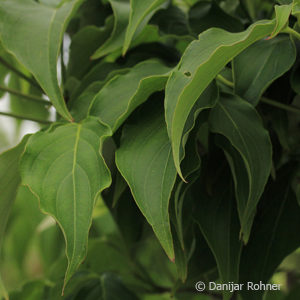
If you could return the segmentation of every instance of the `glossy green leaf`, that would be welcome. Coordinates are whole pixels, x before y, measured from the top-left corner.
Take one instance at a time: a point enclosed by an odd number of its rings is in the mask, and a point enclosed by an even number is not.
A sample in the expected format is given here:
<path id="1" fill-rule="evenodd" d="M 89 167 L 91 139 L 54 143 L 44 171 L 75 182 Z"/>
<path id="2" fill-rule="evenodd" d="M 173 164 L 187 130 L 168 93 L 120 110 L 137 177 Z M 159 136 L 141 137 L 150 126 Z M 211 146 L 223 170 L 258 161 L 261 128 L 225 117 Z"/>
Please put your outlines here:
<path id="1" fill-rule="evenodd" d="M 82 2 L 82 0 L 78 0 L 68 1 L 56 8 L 51 7 L 32 1 L 27 1 L 11 0 L 9 1 L 1 1 L 0 6 L 0 37 L 5 48 L 16 57 L 18 61 L 26 67 L 34 76 L 48 96 L 58 112 L 65 118 L 70 120 L 71 116 L 67 109 L 58 83 L 56 65 L 64 32 L 70 19 Z M 16 31 L 16 23 L 18 29 Z"/>
<path id="2" fill-rule="evenodd" d="M 256 207 L 263 191 L 271 171 L 272 155 L 272 147 L 268 132 L 264 128 L 260 118 L 253 106 L 247 102 L 235 96 L 228 95 L 221 98 L 219 102 L 212 110 L 210 116 L 210 128 L 212 132 L 222 135 L 230 142 L 230 148 L 224 150 L 230 165 L 235 184 L 236 195 L 238 211 L 241 224 L 241 233 L 246 244 L 250 234 Z"/>
<path id="3" fill-rule="evenodd" d="M 156 91 L 159 91 L 163 89 L 166 83 L 170 69 L 161 63 L 162 62 L 151 60 L 153 61 L 145 61 L 135 66 L 126 74 L 113 77 L 100 91 L 95 97 L 91 105 L 89 112 L 89 114 L 98 117 L 102 122 L 106 124 L 115 132 L 126 119 L 133 111 L 133 110 L 147 100 L 150 95 Z"/>
<path id="4" fill-rule="evenodd" d="M 110 132 L 105 126 L 99 123 L 96 119 L 90 118 L 80 124 L 73 123 L 59 126 L 54 126 L 45 132 L 40 132 L 34 135 L 29 141 L 21 161 L 21 171 L 23 184 L 27 185 L 34 194 L 40 201 L 40 207 L 43 213 L 51 215 L 59 224 L 64 234 L 66 241 L 66 253 L 69 262 L 65 277 L 65 285 L 85 257 L 88 233 L 91 223 L 93 209 L 98 196 L 101 191 L 110 185 L 110 175 L 102 156 L 100 152 L 103 140 Z"/>
<path id="5" fill-rule="evenodd" d="M 148 22 L 154 13 L 163 6 L 163 4 L 167 2 L 167 0 L 143 0 L 142 2 L 138 0 L 130 0 L 130 12 L 129 23 L 126 32 L 123 48 L 123 55 L 126 53 L 135 34 L 138 34 Z"/>
<path id="6" fill-rule="evenodd" d="M 220 278 L 222 283 L 234 282 L 238 282 L 240 257 L 242 248 L 242 244 L 239 238 L 239 223 L 233 195 L 229 191 L 223 183 L 223 186 L 216 188 L 219 192 L 215 191 L 214 195 L 210 196 L 200 192 L 200 195 L 195 216 L 196 220 L 200 227 L 201 231 L 214 255 L 218 267 Z M 230 299 L 232 292 L 228 291 L 223 291 L 223 299 Z"/>
<path id="7" fill-rule="evenodd" d="M 292 5 L 290 4 L 288 5 L 279 5 L 281 6 L 276 5 L 275 7 L 276 21 L 276 25 L 274 29 L 269 38 L 273 38 L 281 32 L 288 24 L 289 17 L 292 11 Z"/>
<path id="8" fill-rule="evenodd" d="M 0 180 L 1 184 L 0 189 L 0 251 L 1 253 L 2 244 L 5 230 L 6 226 L 10 213 L 13 204 L 16 196 L 18 187 L 21 181 L 19 173 L 19 160 L 29 136 L 25 136 L 19 145 L 14 148 L 9 150 L 5 152 L 0 155 Z M 8 299 L 7 293 L 0 278 L 0 297 L 5 297 L 3 298 Z"/>
<path id="9" fill-rule="evenodd" d="M 300 209 L 297 203 L 296 198 L 290 187 L 289 182 L 293 173 L 293 166 L 286 166 L 280 170 L 276 181 L 270 184 L 263 196 L 261 206 L 259 207 L 258 214 L 253 227 L 253 234 L 249 241 L 248 245 L 244 248 L 241 259 L 240 274 L 240 278 L 241 282 L 260 282 L 267 283 L 276 269 L 285 257 L 297 249 L 300 244 L 300 238 L 298 232 L 300 228 Z M 242 292 L 242 300 L 258 300 L 262 299 L 263 291 L 258 291 L 254 293 L 245 289 Z"/>
<path id="10" fill-rule="evenodd" d="M 168 132 L 172 145 L 173 155 L 177 171 L 182 178 L 182 174 L 180 168 L 180 151 L 185 124 L 190 113 L 198 99 L 210 83 L 225 66 L 230 61 L 241 52 L 255 42 L 266 36 L 272 32 L 275 26 L 275 21 L 260 21 L 250 26 L 246 31 L 239 33 L 230 33 L 220 29 L 211 28 L 200 35 L 198 40 L 191 43 L 184 53 L 178 66 L 172 73 L 169 78 L 166 89 L 165 107 Z"/>
<path id="11" fill-rule="evenodd" d="M 234 59 L 233 68 L 235 92 L 244 99 L 248 101 L 255 106 L 258 102 L 263 93 L 272 82 L 281 76 L 291 68 L 295 61 L 296 57 L 296 50 L 294 44 L 288 36 L 281 36 L 270 40 L 261 40 L 249 47 Z M 252 64 L 248 64 L 250 60 Z"/>
<path id="12" fill-rule="evenodd" d="M 116 153 L 116 162 L 119 170 L 130 187 L 133 195 L 138 206 L 152 227 L 163 248 L 171 260 L 174 260 L 174 252 L 168 210 L 170 195 L 176 179 L 176 172 L 171 154 L 171 149 L 166 130 L 163 118 L 159 116 L 152 116 L 141 123 L 130 127 L 125 130 L 121 146 Z"/>

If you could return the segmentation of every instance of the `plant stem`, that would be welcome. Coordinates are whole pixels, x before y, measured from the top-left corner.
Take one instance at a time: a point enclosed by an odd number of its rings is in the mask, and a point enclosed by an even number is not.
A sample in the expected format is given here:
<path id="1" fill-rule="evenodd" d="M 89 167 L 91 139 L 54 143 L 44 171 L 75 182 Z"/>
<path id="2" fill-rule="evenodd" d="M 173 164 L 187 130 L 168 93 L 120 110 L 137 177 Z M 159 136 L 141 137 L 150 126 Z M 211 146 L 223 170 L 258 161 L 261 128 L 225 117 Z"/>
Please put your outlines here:
<path id="1" fill-rule="evenodd" d="M 0 85 L 0 91 L 8 92 L 9 93 L 14 95 L 19 96 L 27 100 L 46 105 L 52 105 L 51 102 L 48 101 L 44 99 L 37 96 L 26 94 L 23 93 L 6 87 Z"/>
<path id="2" fill-rule="evenodd" d="M 261 97 L 260 101 L 271 106 L 272 106 L 288 111 L 295 113 L 300 114 L 300 108 L 292 105 L 287 105 L 271 99 L 265 97 Z M 234 86 L 233 82 L 230 81 L 223 77 L 222 75 L 218 74 L 216 78 L 221 82 L 228 86 L 232 88 Z M 300 38 L 300 33 L 299 36 Z"/>
<path id="3" fill-rule="evenodd" d="M 50 121 L 38 119 L 24 116 L 18 115 L 11 113 L 1 112 L 0 110 L 0 115 L 11 117 L 18 119 L 31 121 L 43 124 L 51 124 L 52 122 Z"/>
<path id="4" fill-rule="evenodd" d="M 264 103 L 275 107 L 280 108 L 284 110 L 299 114 L 300 114 L 300 108 L 296 107 L 297 106 L 287 105 L 273 100 L 265 97 L 261 97 L 260 101 Z"/>
<path id="5" fill-rule="evenodd" d="M 5 67 L 9 69 L 20 77 L 22 78 L 37 88 L 41 90 L 42 90 L 40 86 L 33 80 L 29 77 L 24 74 L 17 69 L 6 61 L 1 57 L 0 58 L 0 63 L 5 66 Z"/>
<path id="6" fill-rule="evenodd" d="M 295 30 L 290 27 L 287 27 L 281 32 L 286 33 L 287 33 L 291 35 L 297 39 L 300 40 L 300 33 L 299 33 Z"/>
<path id="7" fill-rule="evenodd" d="M 222 75 L 218 74 L 216 78 L 218 79 L 216 80 L 218 80 L 227 86 L 232 88 L 234 87 L 234 83 L 228 80 L 224 77 Z"/>

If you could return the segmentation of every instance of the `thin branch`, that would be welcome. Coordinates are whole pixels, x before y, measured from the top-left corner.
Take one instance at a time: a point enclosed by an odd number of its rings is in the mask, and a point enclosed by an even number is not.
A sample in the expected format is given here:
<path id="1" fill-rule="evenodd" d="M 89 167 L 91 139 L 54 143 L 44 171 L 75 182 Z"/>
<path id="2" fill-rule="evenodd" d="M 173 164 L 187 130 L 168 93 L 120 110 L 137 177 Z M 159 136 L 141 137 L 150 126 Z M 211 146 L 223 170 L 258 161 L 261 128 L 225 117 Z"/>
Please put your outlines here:
<path id="1" fill-rule="evenodd" d="M 1 112 L 0 110 L 0 115 L 11 117 L 18 119 L 31 121 L 43 124 L 52 124 L 52 122 L 50 121 L 38 119 L 37 118 L 33 118 L 25 116 L 18 115 L 11 113 Z"/>
<path id="2" fill-rule="evenodd" d="M 261 102 L 269 105 L 275 107 L 291 112 L 295 113 L 300 114 L 300 108 L 292 105 L 287 105 L 271 99 L 265 97 L 261 97 L 260 100 Z M 217 75 L 216 79 L 228 86 L 232 88 L 234 86 L 233 82 L 230 81 L 225 78 L 221 75 Z"/>
<path id="3" fill-rule="evenodd" d="M 13 72 L 37 88 L 43 91 L 41 87 L 33 80 L 32 79 L 21 72 L 1 57 L 0 58 L 0 63 Z"/>
<path id="4" fill-rule="evenodd" d="M 300 40 L 300 33 L 299 33 L 290 27 L 289 26 L 287 27 L 281 32 L 286 33 L 287 33 L 291 35 L 297 39 Z"/>
<path id="5" fill-rule="evenodd" d="M 11 89 L 0 85 L 0 91 L 8 92 L 9 93 L 23 98 L 27 100 L 42 104 L 47 105 L 52 105 L 51 102 L 37 96 L 33 95 L 25 94 L 16 90 Z"/>
<path id="6" fill-rule="evenodd" d="M 217 80 L 218 80 L 227 86 L 232 88 L 234 87 L 234 83 L 228 80 L 220 74 L 217 75 Z"/>

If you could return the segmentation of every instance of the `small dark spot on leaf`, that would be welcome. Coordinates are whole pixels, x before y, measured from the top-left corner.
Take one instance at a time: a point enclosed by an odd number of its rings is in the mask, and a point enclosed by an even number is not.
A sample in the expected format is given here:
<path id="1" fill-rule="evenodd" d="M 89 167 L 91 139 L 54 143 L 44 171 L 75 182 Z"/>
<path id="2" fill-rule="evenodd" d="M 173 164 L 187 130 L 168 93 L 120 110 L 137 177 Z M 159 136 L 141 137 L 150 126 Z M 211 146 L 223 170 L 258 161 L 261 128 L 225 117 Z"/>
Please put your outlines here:
<path id="1" fill-rule="evenodd" d="M 188 71 L 184 72 L 184 74 L 185 76 L 190 77 L 191 76 L 191 72 Z"/>

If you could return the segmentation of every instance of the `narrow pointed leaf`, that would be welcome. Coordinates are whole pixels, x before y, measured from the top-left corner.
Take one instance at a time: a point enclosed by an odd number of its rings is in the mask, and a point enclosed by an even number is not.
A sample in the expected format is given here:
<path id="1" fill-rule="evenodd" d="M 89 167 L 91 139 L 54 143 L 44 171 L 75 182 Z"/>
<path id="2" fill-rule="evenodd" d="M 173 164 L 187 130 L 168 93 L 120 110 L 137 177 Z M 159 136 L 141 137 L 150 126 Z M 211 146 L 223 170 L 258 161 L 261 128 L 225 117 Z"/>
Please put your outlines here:
<path id="1" fill-rule="evenodd" d="M 97 117 L 111 128 L 113 132 L 122 124 L 135 108 L 145 102 L 150 95 L 155 92 L 163 89 L 166 83 L 170 69 L 158 61 L 144 61 L 132 68 L 127 74 L 116 76 L 109 81 L 100 91 L 95 97 L 91 105 L 89 114 Z"/>
<path id="2" fill-rule="evenodd" d="M 176 172 L 172 158 L 170 145 L 164 121 L 162 116 L 158 116 L 149 118 L 142 123 L 128 128 L 125 130 L 123 142 L 121 142 L 121 147 L 117 150 L 116 157 L 117 166 L 120 172 L 130 187 L 135 200 L 138 206 L 152 227 L 163 248 L 171 260 L 174 260 L 174 252 L 168 210 L 170 195 L 176 179 Z"/>
<path id="3" fill-rule="evenodd" d="M 144 1 L 136 0 L 130 0 L 130 12 L 129 23 L 127 29 L 124 43 L 123 48 L 123 55 L 126 53 L 135 34 L 138 34 L 148 22 L 152 16 L 157 10 L 161 8 L 163 4 L 167 2 L 167 0 L 142 0 Z"/>
<path id="4" fill-rule="evenodd" d="M 182 176 L 180 168 L 180 151 L 183 133 L 186 121 L 197 100 L 209 84 L 226 65 L 231 60 L 245 49 L 258 40 L 270 34 L 274 29 L 276 21 L 260 21 L 250 26 L 246 31 L 239 33 L 230 33 L 220 29 L 211 28 L 200 35 L 198 40 L 191 43 L 184 53 L 182 58 L 178 66 L 173 72 L 169 78 L 166 89 L 165 107 L 168 132 L 172 145 L 173 155 L 177 172 Z"/>
<path id="5" fill-rule="evenodd" d="M 12 0 L 8 1 L 1 1 L 0 6 L 0 38 L 5 48 L 16 57 L 18 61 L 26 67 L 34 76 L 48 96 L 58 112 L 66 119 L 72 119 L 67 109 L 58 83 L 56 66 L 63 34 L 70 19 L 76 10 L 82 2 L 82 0 L 65 1 L 63 4 L 57 7 L 51 7 L 32 1 L 27 1 Z"/>
<path id="6" fill-rule="evenodd" d="M 100 151 L 104 137 L 110 134 L 109 130 L 95 119 L 91 118 L 85 121 L 81 124 L 69 124 L 51 128 L 46 132 L 40 132 L 34 135 L 29 141 L 21 161 L 21 172 L 23 184 L 27 185 L 35 196 L 39 199 L 41 211 L 54 217 L 60 226 L 64 234 L 66 242 L 66 254 L 68 258 L 68 267 L 65 277 L 65 285 L 85 257 L 89 229 L 91 224 L 92 214 L 93 208 L 99 194 L 102 190 L 109 186 L 111 180 L 110 175 Z"/>
<path id="7" fill-rule="evenodd" d="M 295 46 L 288 36 L 280 36 L 270 40 L 262 40 L 255 43 L 244 51 L 234 59 L 233 68 L 235 91 L 239 96 L 253 104 L 255 107 L 263 93 L 272 82 L 281 76 L 291 68 L 295 61 L 296 57 L 296 51 Z M 250 60 L 252 64 L 248 64 Z"/>
<path id="8" fill-rule="evenodd" d="M 253 106 L 247 102 L 235 96 L 230 95 L 221 97 L 219 102 L 212 110 L 210 116 L 210 128 L 212 132 L 219 134 L 225 137 L 230 143 L 231 149 L 224 148 L 228 160 L 234 177 L 238 211 L 241 224 L 241 230 L 245 244 L 248 241 L 256 209 L 257 204 L 260 198 L 271 171 L 272 155 L 272 147 L 268 132 L 264 128 L 260 118 Z"/>

